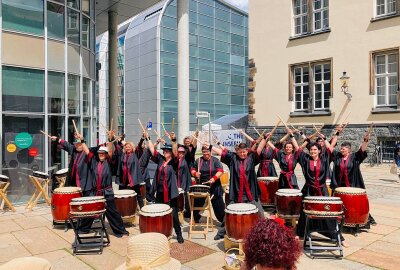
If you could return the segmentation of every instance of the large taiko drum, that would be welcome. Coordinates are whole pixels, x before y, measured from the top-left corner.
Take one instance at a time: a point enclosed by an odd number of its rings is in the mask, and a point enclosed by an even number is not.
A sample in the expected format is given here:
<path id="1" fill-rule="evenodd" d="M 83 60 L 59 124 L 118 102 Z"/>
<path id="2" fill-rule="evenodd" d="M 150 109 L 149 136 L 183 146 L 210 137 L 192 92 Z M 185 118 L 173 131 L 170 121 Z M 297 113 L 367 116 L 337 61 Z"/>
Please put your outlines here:
<path id="1" fill-rule="evenodd" d="M 275 196 L 276 202 L 276 208 L 278 216 L 282 218 L 298 218 L 300 215 L 302 199 L 302 194 L 300 190 L 294 189 L 280 189 L 276 192 Z"/>
<path id="2" fill-rule="evenodd" d="M 334 193 L 336 197 L 340 197 L 343 203 L 345 210 L 345 215 L 344 226 L 353 227 L 358 226 L 364 226 L 368 222 L 369 212 L 369 203 L 367 195 L 365 189 L 350 187 L 339 187 L 341 188 L 336 188 Z"/>
<path id="3" fill-rule="evenodd" d="M 200 194 L 202 194 L 209 193 L 210 189 L 210 186 L 202 185 L 192 185 L 189 189 L 189 193 Z"/>
<path id="4" fill-rule="evenodd" d="M 105 206 L 106 199 L 102 196 L 90 196 L 92 197 L 87 197 L 75 198 L 71 200 L 70 205 L 70 215 L 74 217 L 88 217 L 100 215 L 106 211 Z"/>
<path id="5" fill-rule="evenodd" d="M 229 186 L 223 186 L 224 195 L 225 203 L 226 205 L 230 203 L 230 199 Z"/>
<path id="6" fill-rule="evenodd" d="M 197 181 L 196 178 L 192 177 L 191 178 L 191 185 L 197 185 Z"/>
<path id="7" fill-rule="evenodd" d="M 303 199 L 304 209 L 304 213 L 312 217 L 333 217 L 340 218 L 343 213 L 343 204 L 342 200 L 338 197 L 318 196 L 308 196 Z"/>
<path id="8" fill-rule="evenodd" d="M 33 171 L 32 176 L 33 176 L 40 179 L 41 180 L 45 180 L 49 179 L 49 174 L 44 172 L 38 171 Z"/>
<path id="9" fill-rule="evenodd" d="M 70 203 L 72 199 L 81 197 L 81 187 L 62 187 L 56 188 L 53 192 L 51 202 L 51 210 L 54 223 L 64 223 L 68 218 L 70 211 L 70 207 L 69 203 Z"/>
<path id="10" fill-rule="evenodd" d="M 179 211 L 183 211 L 184 209 L 185 202 L 184 197 L 184 190 L 182 188 L 178 188 L 178 192 L 179 194 L 177 200 L 177 206 L 179 210 Z"/>
<path id="11" fill-rule="evenodd" d="M 137 195 L 135 191 L 131 190 L 115 190 L 114 193 L 114 199 L 116 207 L 116 208 L 120 214 L 123 219 L 126 219 L 134 217 L 136 212 L 137 206 L 137 198 L 136 200 Z"/>
<path id="12" fill-rule="evenodd" d="M 275 204 L 275 194 L 278 189 L 278 186 L 279 178 L 275 177 L 258 177 L 257 179 L 258 183 L 261 193 L 261 204 L 264 206 L 274 206 Z"/>
<path id="13" fill-rule="evenodd" d="M 0 182 L 8 182 L 9 181 L 9 177 L 5 176 L 6 175 L 1 175 L 0 173 Z"/>
<path id="14" fill-rule="evenodd" d="M 140 194 L 143 200 L 143 202 L 146 198 L 146 183 L 144 182 L 142 182 L 138 185 L 140 185 Z"/>
<path id="15" fill-rule="evenodd" d="M 258 214 L 258 210 L 256 206 L 252 204 L 246 203 L 237 203 L 233 204 L 230 204 L 226 207 L 225 212 L 225 222 L 226 230 L 228 238 L 234 241 L 242 241 L 250 229 L 259 218 Z"/>
<path id="16" fill-rule="evenodd" d="M 58 188 L 59 187 L 63 187 L 65 185 L 66 179 L 67 178 L 68 168 L 64 168 L 64 169 L 59 170 L 54 173 L 54 177 L 57 183 Z"/>
<path id="17" fill-rule="evenodd" d="M 172 234 L 173 223 L 172 214 L 172 210 L 170 206 L 166 204 L 151 204 L 145 206 L 141 208 L 140 212 L 139 227 L 141 233 L 156 232 L 164 234 L 166 237 L 170 237 Z"/>

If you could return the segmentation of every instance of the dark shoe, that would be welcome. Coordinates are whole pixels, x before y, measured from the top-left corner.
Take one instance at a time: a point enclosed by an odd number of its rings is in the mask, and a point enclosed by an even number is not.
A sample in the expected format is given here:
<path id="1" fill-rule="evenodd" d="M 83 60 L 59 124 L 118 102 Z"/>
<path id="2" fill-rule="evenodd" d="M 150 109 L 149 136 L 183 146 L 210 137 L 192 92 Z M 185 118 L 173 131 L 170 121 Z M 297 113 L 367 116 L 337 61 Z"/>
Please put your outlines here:
<path id="1" fill-rule="evenodd" d="M 214 240 L 219 240 L 224 238 L 224 235 L 218 234 L 214 237 Z"/>
<path id="2" fill-rule="evenodd" d="M 183 242 L 184 244 L 184 239 L 180 233 L 178 236 L 177 234 L 177 239 L 178 243 L 182 244 Z"/>

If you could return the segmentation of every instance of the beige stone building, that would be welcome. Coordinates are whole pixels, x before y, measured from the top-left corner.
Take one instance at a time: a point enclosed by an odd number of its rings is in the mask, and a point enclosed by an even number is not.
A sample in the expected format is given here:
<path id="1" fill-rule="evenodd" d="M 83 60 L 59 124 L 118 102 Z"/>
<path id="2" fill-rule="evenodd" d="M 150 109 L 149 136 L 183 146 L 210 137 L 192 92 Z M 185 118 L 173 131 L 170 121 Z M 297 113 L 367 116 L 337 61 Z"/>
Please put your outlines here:
<path id="1" fill-rule="evenodd" d="M 371 148 L 375 143 L 381 145 L 384 152 L 383 159 L 389 160 L 392 156 L 392 147 L 400 138 L 399 59 L 400 35 L 400 0 L 337 0 L 333 1 L 323 0 L 249 0 L 249 58 L 254 59 L 256 73 L 249 85 L 255 86 L 249 97 L 250 109 L 250 124 L 269 127 L 275 124 L 279 115 L 289 123 L 309 126 L 313 123 L 324 124 L 324 132 L 329 133 L 333 125 L 340 123 L 348 116 L 349 125 L 342 138 L 359 143 L 369 123 L 375 123 Z M 341 77 L 344 71 L 350 77 L 346 95 L 342 90 Z"/>

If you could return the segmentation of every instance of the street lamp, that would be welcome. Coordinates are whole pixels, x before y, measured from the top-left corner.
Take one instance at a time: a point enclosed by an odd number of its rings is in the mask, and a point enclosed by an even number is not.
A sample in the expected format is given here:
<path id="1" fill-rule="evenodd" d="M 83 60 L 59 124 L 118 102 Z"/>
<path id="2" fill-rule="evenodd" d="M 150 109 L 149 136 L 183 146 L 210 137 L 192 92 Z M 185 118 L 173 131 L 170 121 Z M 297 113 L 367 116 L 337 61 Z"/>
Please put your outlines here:
<path id="1" fill-rule="evenodd" d="M 347 75 L 346 71 L 343 71 L 343 73 L 341 77 L 340 76 L 341 86 L 341 91 L 346 95 L 349 100 L 351 100 L 352 96 L 348 91 L 349 83 L 349 79 L 351 78 Z"/>
<path id="2" fill-rule="evenodd" d="M 199 118 L 207 118 L 208 116 L 209 126 L 209 141 L 210 145 L 212 144 L 211 141 L 211 128 L 210 113 L 206 111 L 196 111 L 196 117 Z"/>

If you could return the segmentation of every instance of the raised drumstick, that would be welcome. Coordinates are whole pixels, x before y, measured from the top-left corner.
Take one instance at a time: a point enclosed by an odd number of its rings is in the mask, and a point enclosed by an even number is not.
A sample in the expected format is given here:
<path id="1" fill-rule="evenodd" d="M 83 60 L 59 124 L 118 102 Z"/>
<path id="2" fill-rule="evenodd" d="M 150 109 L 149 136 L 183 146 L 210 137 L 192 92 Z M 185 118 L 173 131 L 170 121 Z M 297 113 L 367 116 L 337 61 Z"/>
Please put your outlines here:
<path id="1" fill-rule="evenodd" d="M 79 133 L 75 123 L 74 119 L 72 119 L 72 124 L 73 122 L 74 129 L 76 133 Z"/>
<path id="2" fill-rule="evenodd" d="M 40 131 L 41 133 L 49 137 L 50 139 L 51 137 L 52 136 L 47 133 L 41 130 Z"/>
<path id="3" fill-rule="evenodd" d="M 138 121 L 140 125 L 143 132 L 144 134 L 145 130 L 140 119 L 138 117 Z"/>
<path id="4" fill-rule="evenodd" d="M 110 130 L 113 130 L 113 118 L 111 119 Z"/>
<path id="5" fill-rule="evenodd" d="M 171 131 L 174 132 L 175 118 L 172 119 L 171 127 Z"/>
<path id="6" fill-rule="evenodd" d="M 282 120 L 280 116 L 278 116 L 278 117 L 280 121 L 281 122 L 282 122 L 287 130 L 290 131 L 290 130 L 286 123 Z"/>
<path id="7" fill-rule="evenodd" d="M 372 122 L 369 127 L 368 132 L 368 134 L 372 134 L 371 133 L 374 123 Z"/>

